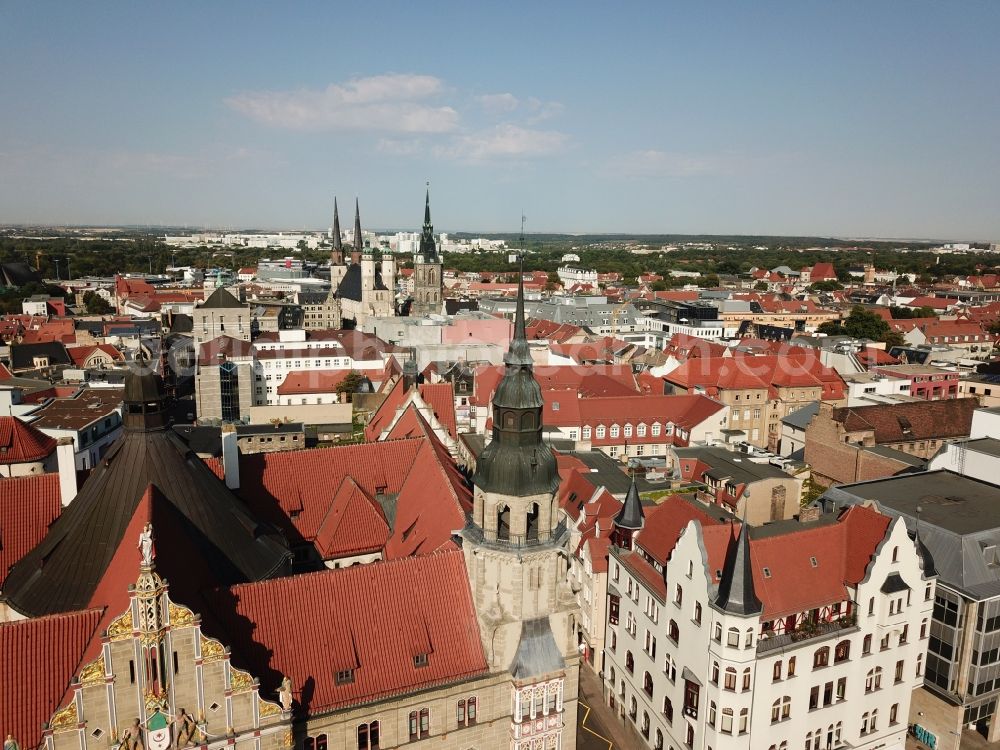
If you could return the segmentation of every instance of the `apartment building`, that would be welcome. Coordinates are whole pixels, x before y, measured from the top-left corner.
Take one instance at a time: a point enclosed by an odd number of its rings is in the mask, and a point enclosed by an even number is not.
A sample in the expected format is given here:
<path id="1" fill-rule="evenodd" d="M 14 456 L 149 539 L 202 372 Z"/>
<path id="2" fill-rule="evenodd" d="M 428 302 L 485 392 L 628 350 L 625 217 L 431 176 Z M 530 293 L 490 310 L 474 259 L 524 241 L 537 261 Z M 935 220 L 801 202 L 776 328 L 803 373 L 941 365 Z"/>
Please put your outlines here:
<path id="1" fill-rule="evenodd" d="M 665 390 L 669 393 L 698 393 L 706 395 L 728 406 L 729 410 L 727 429 L 732 433 L 742 433 L 743 439 L 755 446 L 776 452 L 781 439 L 781 419 L 812 401 L 840 404 L 847 398 L 844 379 L 832 368 L 822 365 L 815 353 L 800 347 L 790 347 L 781 355 L 714 357 L 700 357 L 688 360 L 664 376 Z"/>
<path id="2" fill-rule="evenodd" d="M 752 527 L 674 495 L 647 515 L 642 531 L 610 549 L 608 621 L 604 689 L 607 702 L 635 732 L 636 746 L 659 750 L 835 748 L 904 748 L 912 691 L 921 683 L 936 581 L 903 524 L 864 506 L 842 513 Z"/>

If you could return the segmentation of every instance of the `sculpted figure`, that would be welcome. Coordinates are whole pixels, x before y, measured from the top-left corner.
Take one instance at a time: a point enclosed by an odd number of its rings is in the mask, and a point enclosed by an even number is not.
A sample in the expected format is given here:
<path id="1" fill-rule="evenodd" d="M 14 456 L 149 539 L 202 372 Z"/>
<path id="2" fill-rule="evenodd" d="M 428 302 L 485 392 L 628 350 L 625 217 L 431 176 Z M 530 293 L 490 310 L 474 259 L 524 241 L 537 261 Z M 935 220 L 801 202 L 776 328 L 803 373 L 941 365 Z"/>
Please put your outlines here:
<path id="1" fill-rule="evenodd" d="M 278 694 L 278 700 L 283 710 L 288 711 L 292 709 L 292 684 L 290 678 L 285 676 L 282 681 Z"/>
<path id="2" fill-rule="evenodd" d="M 139 536 L 138 549 L 140 550 L 142 559 L 142 566 L 151 566 L 155 555 L 153 547 L 152 524 L 147 522 Z"/>
<path id="3" fill-rule="evenodd" d="M 18 743 L 16 742 L 11 734 L 7 734 L 5 741 L 4 740 L 3 750 L 20 750 Z"/>

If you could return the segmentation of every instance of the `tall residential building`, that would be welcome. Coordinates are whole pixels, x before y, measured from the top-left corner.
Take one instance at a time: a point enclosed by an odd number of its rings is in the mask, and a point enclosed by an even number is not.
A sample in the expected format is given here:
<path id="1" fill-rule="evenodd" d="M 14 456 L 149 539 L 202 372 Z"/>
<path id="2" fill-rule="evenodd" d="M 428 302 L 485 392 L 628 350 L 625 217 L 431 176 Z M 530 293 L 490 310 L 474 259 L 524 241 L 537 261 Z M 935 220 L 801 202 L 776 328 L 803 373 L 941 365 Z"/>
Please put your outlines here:
<path id="1" fill-rule="evenodd" d="M 707 509 L 681 496 L 671 496 L 649 514 L 633 538 L 621 540 L 610 549 L 608 618 L 604 671 L 606 701 L 634 731 L 636 746 L 655 748 L 794 750 L 904 748 L 913 689 L 921 685 L 934 597 L 934 568 L 900 522 L 867 507 L 852 508 L 838 516 L 811 516 L 754 527 L 716 509 Z"/>
<path id="2" fill-rule="evenodd" d="M 543 401 L 525 333 L 523 278 L 519 280 L 514 335 L 505 359 L 505 373 L 493 396 L 493 438 L 480 455 L 474 477 L 473 515 L 460 534 L 489 670 L 508 675 L 512 712 L 509 733 L 511 749 L 575 747 L 579 662 L 573 629 L 580 612 L 567 581 L 570 553 L 565 522 L 560 522 L 556 495 L 560 482 L 555 455 L 542 438 Z"/>
<path id="3" fill-rule="evenodd" d="M 410 311 L 410 316 L 423 316 L 442 313 L 443 295 L 443 264 L 435 243 L 430 211 L 428 190 L 426 195 L 424 223 L 418 250 L 414 255 L 413 299 Z"/>

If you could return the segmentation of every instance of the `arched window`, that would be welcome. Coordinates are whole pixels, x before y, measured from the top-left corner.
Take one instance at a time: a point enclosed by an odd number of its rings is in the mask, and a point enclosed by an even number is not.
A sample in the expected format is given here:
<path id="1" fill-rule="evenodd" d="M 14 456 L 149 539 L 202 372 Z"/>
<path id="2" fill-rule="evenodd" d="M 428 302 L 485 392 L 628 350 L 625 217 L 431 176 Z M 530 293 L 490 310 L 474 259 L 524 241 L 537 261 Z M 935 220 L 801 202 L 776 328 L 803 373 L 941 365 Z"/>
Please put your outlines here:
<path id="1" fill-rule="evenodd" d="M 772 680 L 777 681 L 782 678 L 782 672 L 783 662 L 779 659 L 774 663 L 773 667 Z"/>
<path id="2" fill-rule="evenodd" d="M 307 736 L 304 741 L 303 746 L 303 750 L 315 750 L 315 738 Z"/>
<path id="3" fill-rule="evenodd" d="M 616 681 L 616 671 L 613 666 L 610 668 L 609 681 L 613 687 Z"/>
<path id="4" fill-rule="evenodd" d="M 457 704 L 456 711 L 457 726 L 464 726 L 466 721 L 466 702 L 464 699 L 460 699 Z"/>
<path id="5" fill-rule="evenodd" d="M 675 682 L 676 678 L 676 664 L 670 655 L 668 653 L 665 658 L 664 672 L 666 676 L 671 682 Z"/>
<path id="6" fill-rule="evenodd" d="M 379 750 L 380 746 L 380 726 L 378 720 L 370 722 L 368 725 L 369 739 L 369 744 L 370 750 Z"/>
<path id="7" fill-rule="evenodd" d="M 751 681 L 751 671 L 749 667 L 748 667 L 743 670 L 742 681 L 742 685 L 741 690 L 746 691 L 750 689 Z"/>
<path id="8" fill-rule="evenodd" d="M 868 671 L 866 678 L 865 691 L 867 693 L 881 689 L 882 670 L 880 666 L 873 669 Z"/>
<path id="9" fill-rule="evenodd" d="M 634 696 L 630 698 L 630 703 L 629 714 L 634 723 L 637 717 L 637 702 Z"/>
<path id="10" fill-rule="evenodd" d="M 416 740 L 419 736 L 419 720 L 417 711 L 410 711 L 408 718 L 408 722 L 409 740 Z"/>
<path id="11" fill-rule="evenodd" d="M 650 730 L 650 718 L 647 711 L 643 711 L 643 717 L 641 727 L 641 731 L 644 737 L 648 739 Z"/>
<path id="12" fill-rule="evenodd" d="M 723 708 L 721 716 L 721 722 L 720 731 L 731 735 L 733 727 L 733 721 L 734 713 L 732 708 Z"/>
<path id="13" fill-rule="evenodd" d="M 505 429 L 514 429 L 515 425 L 515 414 L 512 412 L 504 412 L 503 423 Z"/>
<path id="14" fill-rule="evenodd" d="M 369 743 L 368 724 L 365 723 L 358 726 L 357 731 L 357 744 L 358 750 L 369 750 Z"/>
<path id="15" fill-rule="evenodd" d="M 478 710 L 478 701 L 476 697 L 470 697 L 467 701 L 467 723 L 471 725 L 476 723 Z"/>
<path id="16" fill-rule="evenodd" d="M 727 632 L 727 645 L 733 647 L 738 647 L 740 640 L 740 633 L 737 627 L 730 627 Z"/>
<path id="17" fill-rule="evenodd" d="M 717 706 L 715 702 L 711 701 L 709 705 L 707 720 L 708 725 L 714 728 L 716 724 L 717 716 Z"/>
<path id="18" fill-rule="evenodd" d="M 783 696 L 783 697 L 774 701 L 772 705 L 772 709 L 771 720 L 773 724 L 787 719 L 790 717 L 790 710 L 791 700 L 789 696 Z"/>
<path id="19" fill-rule="evenodd" d="M 788 664 L 787 673 L 788 677 L 792 677 L 795 675 L 796 663 L 796 656 L 790 656 L 788 660 Z"/>
<path id="20" fill-rule="evenodd" d="M 510 508 L 505 504 L 497 507 L 497 540 L 509 540 L 510 536 Z"/>
<path id="21" fill-rule="evenodd" d="M 529 540 L 537 540 L 539 537 L 539 507 L 537 503 L 532 503 L 528 511 L 526 522 L 526 538 Z"/>
<path id="22" fill-rule="evenodd" d="M 668 636 L 675 644 L 679 644 L 679 628 L 676 622 L 671 619 L 668 626 Z"/>
<path id="23" fill-rule="evenodd" d="M 739 718 L 739 723 L 738 730 L 740 734 L 747 732 L 748 724 L 748 717 L 749 713 L 747 708 L 741 708 Z"/>
<path id="24" fill-rule="evenodd" d="M 850 652 L 850 640 L 843 640 L 836 645 L 834 653 L 834 660 L 836 664 L 849 658 Z"/>
<path id="25" fill-rule="evenodd" d="M 818 649 L 814 652 L 813 669 L 827 666 L 829 663 L 829 654 L 830 650 L 829 647 L 823 647 Z"/>
<path id="26" fill-rule="evenodd" d="M 521 418 L 521 430 L 529 430 L 534 428 L 534 415 L 530 412 L 525 412 Z"/>
<path id="27" fill-rule="evenodd" d="M 634 659 L 631 651 L 627 651 L 626 654 L 625 666 L 627 671 L 631 674 L 634 670 Z"/>
<path id="28" fill-rule="evenodd" d="M 324 733 L 317 736 L 316 741 L 316 750 L 327 750 L 327 746 L 328 744 L 327 739 L 327 735 Z"/>
<path id="29" fill-rule="evenodd" d="M 646 670 L 643 677 L 643 689 L 647 696 L 652 697 L 653 693 L 653 682 L 651 674 Z"/>
<path id="30" fill-rule="evenodd" d="M 725 671 L 724 682 L 724 689 L 733 691 L 736 689 L 737 673 L 736 669 L 732 667 L 727 667 Z"/>
<path id="31" fill-rule="evenodd" d="M 697 625 L 700 625 L 702 620 L 702 606 L 700 602 L 695 602 L 694 607 L 693 617 L 694 621 Z"/>
<path id="32" fill-rule="evenodd" d="M 717 685 L 719 680 L 720 668 L 718 662 L 713 662 L 712 666 L 711 675 L 711 682 Z"/>
<path id="33" fill-rule="evenodd" d="M 872 636 L 873 635 L 869 634 L 864 636 L 863 643 L 863 654 L 869 654 L 871 651 L 872 640 Z"/>
<path id="34" fill-rule="evenodd" d="M 425 708 L 422 708 L 419 713 L 420 727 L 420 738 L 422 739 L 429 736 L 429 709 Z"/>
<path id="35" fill-rule="evenodd" d="M 654 750 L 663 750 L 664 741 L 662 731 L 659 729 L 655 729 L 655 737 Z"/>

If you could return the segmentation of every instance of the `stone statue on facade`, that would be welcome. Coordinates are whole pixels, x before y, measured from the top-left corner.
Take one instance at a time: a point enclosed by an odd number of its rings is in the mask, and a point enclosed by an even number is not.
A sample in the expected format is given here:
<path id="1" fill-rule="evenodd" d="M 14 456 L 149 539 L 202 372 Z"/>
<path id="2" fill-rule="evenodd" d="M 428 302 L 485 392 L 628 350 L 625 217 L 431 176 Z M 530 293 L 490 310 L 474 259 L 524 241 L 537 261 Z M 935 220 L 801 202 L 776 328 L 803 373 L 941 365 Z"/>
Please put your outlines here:
<path id="1" fill-rule="evenodd" d="M 197 744 L 199 730 L 192 716 L 188 714 L 184 708 L 180 708 L 177 716 L 174 721 L 176 725 L 176 746 L 178 749 L 183 748 Z"/>
<path id="2" fill-rule="evenodd" d="M 132 725 L 127 728 L 122 732 L 121 739 L 118 746 L 118 750 L 145 750 L 141 726 L 138 718 L 133 720 Z"/>
<path id="3" fill-rule="evenodd" d="M 5 741 L 4 740 L 3 750 L 20 750 L 18 743 L 16 742 L 11 734 L 7 734 Z"/>
<path id="4" fill-rule="evenodd" d="M 152 523 L 146 523 L 139 537 L 138 548 L 141 553 L 143 567 L 151 567 L 155 554 L 153 547 Z"/>
<path id="5" fill-rule="evenodd" d="M 278 692 L 278 699 L 281 706 L 284 711 L 290 711 L 292 707 L 292 682 L 288 676 L 284 676 L 282 680 L 281 686 Z"/>

